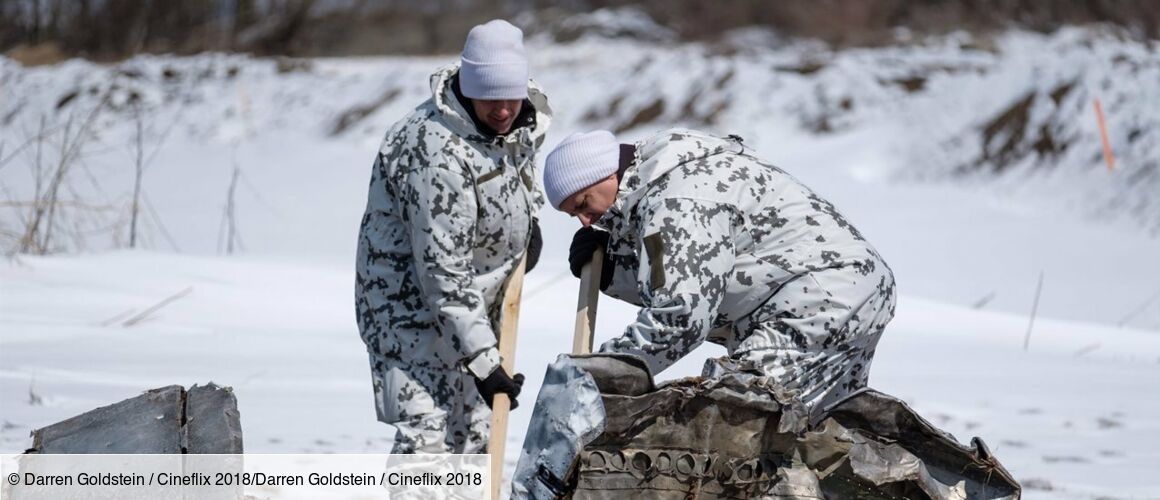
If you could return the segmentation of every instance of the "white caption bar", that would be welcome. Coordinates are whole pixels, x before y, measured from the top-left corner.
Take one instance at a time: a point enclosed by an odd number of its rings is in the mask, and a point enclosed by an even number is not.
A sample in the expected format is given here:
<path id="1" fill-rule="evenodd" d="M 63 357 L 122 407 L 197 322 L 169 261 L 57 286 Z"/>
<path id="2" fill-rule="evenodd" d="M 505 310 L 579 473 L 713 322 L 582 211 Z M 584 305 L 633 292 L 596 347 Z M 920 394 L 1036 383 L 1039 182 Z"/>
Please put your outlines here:
<path id="1" fill-rule="evenodd" d="M 76 499 L 177 500 L 241 500 L 249 497 L 262 500 L 395 498 L 484 499 L 490 490 L 489 455 L 103 455 L 0 455 L 0 470 L 3 478 L 0 495 L 4 500 Z"/>

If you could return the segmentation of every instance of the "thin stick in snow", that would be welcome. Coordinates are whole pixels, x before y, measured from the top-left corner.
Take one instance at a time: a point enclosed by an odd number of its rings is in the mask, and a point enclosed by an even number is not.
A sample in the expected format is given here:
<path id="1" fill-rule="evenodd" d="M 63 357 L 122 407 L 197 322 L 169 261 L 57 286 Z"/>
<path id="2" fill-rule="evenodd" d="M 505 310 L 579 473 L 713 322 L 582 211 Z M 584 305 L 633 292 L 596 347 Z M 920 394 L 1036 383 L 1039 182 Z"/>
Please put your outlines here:
<path id="1" fill-rule="evenodd" d="M 128 309 L 114 316 L 100 322 L 97 325 L 101 327 L 106 327 L 111 325 L 119 321 L 128 316 L 136 311 L 135 309 Z"/>
<path id="2" fill-rule="evenodd" d="M 227 193 L 226 205 L 223 211 L 223 218 L 219 233 L 219 253 L 223 244 L 222 238 L 224 234 L 224 240 L 225 250 L 227 255 L 233 255 L 236 243 L 239 248 L 242 246 L 241 237 L 237 230 L 236 209 L 236 190 L 241 172 L 240 167 L 235 157 L 233 164 L 233 171 Z"/>
<path id="3" fill-rule="evenodd" d="M 1039 301 L 1043 283 L 1044 274 L 1041 270 L 1036 291 L 1027 331 L 1025 336 L 1025 340 L 1023 348 L 1025 352 L 1028 350 L 1030 339 Z"/>
<path id="4" fill-rule="evenodd" d="M 148 317 L 149 315 L 167 305 L 187 295 L 192 292 L 193 287 L 191 286 L 173 295 L 168 297 L 140 313 L 125 321 L 122 325 L 124 327 L 128 327 L 133 325 Z"/>
<path id="5" fill-rule="evenodd" d="M 994 299 L 996 295 L 996 291 L 991 291 L 990 293 L 976 301 L 972 306 L 975 309 L 981 309 Z"/>
<path id="6" fill-rule="evenodd" d="M 1155 301 L 1160 298 L 1160 290 L 1156 290 L 1158 291 L 1126 315 L 1119 320 L 1118 327 L 1123 327 L 1130 321 L 1143 312 Z"/>
<path id="7" fill-rule="evenodd" d="M 1102 345 L 1098 342 L 1084 347 L 1075 352 L 1075 357 L 1079 357 L 1083 355 L 1093 351 L 1097 349 Z"/>
<path id="8" fill-rule="evenodd" d="M 141 204 L 141 190 L 144 167 L 144 136 L 143 118 L 141 112 L 141 105 L 139 101 L 135 108 L 136 121 L 135 164 L 134 187 L 131 205 L 130 220 L 129 248 L 136 248 L 138 230 L 138 220 Z"/>

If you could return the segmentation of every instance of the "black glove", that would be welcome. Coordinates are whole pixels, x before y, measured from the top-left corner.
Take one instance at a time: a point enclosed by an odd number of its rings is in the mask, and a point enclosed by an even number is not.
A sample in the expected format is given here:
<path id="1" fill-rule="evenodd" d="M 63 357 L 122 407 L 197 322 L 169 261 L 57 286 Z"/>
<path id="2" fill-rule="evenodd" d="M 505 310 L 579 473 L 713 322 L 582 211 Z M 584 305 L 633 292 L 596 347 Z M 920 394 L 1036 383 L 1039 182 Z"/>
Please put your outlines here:
<path id="1" fill-rule="evenodd" d="M 517 397 L 520 393 L 525 378 L 523 374 L 518 373 L 513 377 L 509 377 L 503 367 L 498 367 L 486 378 L 481 380 L 473 377 L 478 391 L 490 408 L 493 404 L 494 396 L 499 393 L 503 393 L 507 394 L 510 400 L 510 409 L 515 410 L 518 406 Z"/>
<path id="2" fill-rule="evenodd" d="M 537 218 L 532 218 L 532 224 L 528 244 L 525 267 L 525 273 L 530 271 L 535 267 L 539 260 L 543 244 L 540 226 Z"/>
<path id="3" fill-rule="evenodd" d="M 579 278 L 584 265 L 590 262 L 595 251 L 602 247 L 607 249 L 610 236 L 609 232 L 596 230 L 590 226 L 579 229 L 574 235 L 569 252 L 569 265 L 573 276 Z M 600 289 L 605 289 L 611 283 L 613 268 L 611 259 L 605 253 L 601 272 Z"/>

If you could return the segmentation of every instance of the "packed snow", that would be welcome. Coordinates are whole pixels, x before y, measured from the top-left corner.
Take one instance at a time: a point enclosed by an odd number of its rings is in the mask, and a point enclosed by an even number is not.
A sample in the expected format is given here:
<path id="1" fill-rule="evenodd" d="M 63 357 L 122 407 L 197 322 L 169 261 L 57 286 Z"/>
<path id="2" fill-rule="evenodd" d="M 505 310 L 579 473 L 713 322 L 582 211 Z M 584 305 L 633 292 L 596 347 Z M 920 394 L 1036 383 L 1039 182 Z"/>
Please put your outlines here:
<path id="1" fill-rule="evenodd" d="M 1160 498 L 1160 239 L 1158 103 L 1156 48 L 1097 30 L 1072 29 L 1051 36 L 1013 32 L 982 43 L 960 34 L 905 46 L 832 52 L 814 44 L 743 35 L 717 45 L 656 44 L 592 37 L 561 45 L 537 38 L 529 45 L 534 76 L 548 92 L 556 117 L 546 148 L 575 130 L 613 128 L 626 142 L 675 124 L 734 134 L 835 203 L 879 250 L 896 273 L 901 296 L 896 317 L 880 343 L 870 385 L 909 401 L 920 413 L 964 442 L 979 435 L 1025 488 L 1027 499 Z M 374 152 L 386 128 L 428 96 L 427 75 L 455 56 L 277 61 L 230 55 L 184 57 L 141 56 L 113 66 L 77 61 L 30 69 L 0 58 L 0 239 L 10 248 L 38 183 L 34 158 L 41 155 L 41 185 L 62 154 L 60 140 L 104 100 L 74 158 L 51 257 L 20 255 L 0 263 L 0 452 L 18 453 L 30 445 L 29 431 L 162 385 L 214 382 L 235 388 L 248 452 L 383 453 L 393 432 L 375 420 L 367 361 L 353 318 L 354 249 Z M 546 364 L 570 346 L 577 282 L 567 272 L 567 246 L 578 223 L 548 209 L 540 214 L 546 242 L 541 265 L 527 276 L 515 365 L 528 376 L 521 401 L 534 399 Z M 126 249 L 138 122 L 146 161 L 141 245 Z M 600 302 L 596 342 L 616 335 L 635 310 L 605 298 Z M 1090 100 L 1102 99 L 1118 164 L 1110 171 L 1103 163 Z M 996 126 L 989 141 L 982 131 L 1030 94 L 1023 135 L 1003 147 L 1018 127 Z M 659 376 L 662 380 L 697 374 L 704 359 L 724 351 L 707 345 Z M 511 415 L 507 460 L 510 474 L 530 415 L 530 403 Z M 236 168 L 234 253 L 229 256 L 224 212 Z M 1041 129 L 1068 147 L 1041 154 L 1033 146 Z M 1068 82 L 1078 82 L 1056 102 L 1051 95 Z M 43 116 L 48 139 L 37 145 Z M 768 47 L 735 42 L 770 39 Z"/>

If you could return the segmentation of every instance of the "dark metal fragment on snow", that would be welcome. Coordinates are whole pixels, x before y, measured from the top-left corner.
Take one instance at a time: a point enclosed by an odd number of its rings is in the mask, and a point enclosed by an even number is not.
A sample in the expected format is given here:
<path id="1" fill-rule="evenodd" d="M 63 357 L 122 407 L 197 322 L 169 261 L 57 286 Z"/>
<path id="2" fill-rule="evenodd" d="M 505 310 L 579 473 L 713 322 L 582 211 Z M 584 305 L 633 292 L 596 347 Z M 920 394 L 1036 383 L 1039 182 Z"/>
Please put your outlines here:
<path id="1" fill-rule="evenodd" d="M 181 386 L 175 385 L 149 390 L 139 396 L 92 410 L 33 432 L 33 445 L 28 453 L 57 454 L 136 454 L 141 453 L 164 454 L 239 454 L 243 451 L 240 417 L 232 390 L 211 383 L 205 386 L 194 386 L 188 392 Z"/>

